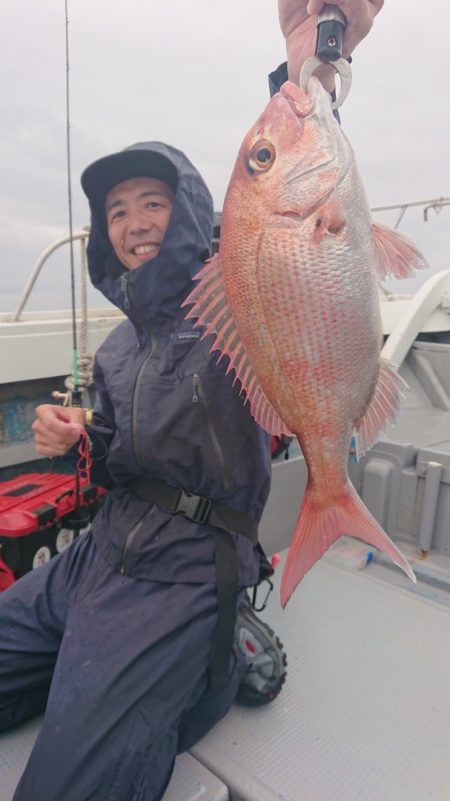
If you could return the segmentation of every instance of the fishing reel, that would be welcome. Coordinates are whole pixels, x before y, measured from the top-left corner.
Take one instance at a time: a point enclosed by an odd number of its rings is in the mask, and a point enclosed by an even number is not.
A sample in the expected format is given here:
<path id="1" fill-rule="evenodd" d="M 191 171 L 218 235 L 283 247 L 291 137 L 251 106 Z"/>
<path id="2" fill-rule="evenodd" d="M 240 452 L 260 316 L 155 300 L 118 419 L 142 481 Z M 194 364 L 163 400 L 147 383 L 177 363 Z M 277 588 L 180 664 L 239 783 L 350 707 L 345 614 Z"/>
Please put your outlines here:
<path id="1" fill-rule="evenodd" d="M 82 391 L 79 389 L 73 389 L 66 392 L 52 391 L 51 396 L 54 400 L 61 401 L 63 407 L 82 407 Z M 92 425 L 93 419 L 93 409 L 91 408 L 84 407 L 84 422 L 86 426 Z"/>
<path id="2" fill-rule="evenodd" d="M 74 391 L 61 392 L 56 390 L 51 392 L 51 396 L 54 400 L 61 401 L 61 405 L 65 407 L 74 406 L 81 406 L 81 393 L 79 389 L 75 391 L 77 397 L 73 398 Z"/>

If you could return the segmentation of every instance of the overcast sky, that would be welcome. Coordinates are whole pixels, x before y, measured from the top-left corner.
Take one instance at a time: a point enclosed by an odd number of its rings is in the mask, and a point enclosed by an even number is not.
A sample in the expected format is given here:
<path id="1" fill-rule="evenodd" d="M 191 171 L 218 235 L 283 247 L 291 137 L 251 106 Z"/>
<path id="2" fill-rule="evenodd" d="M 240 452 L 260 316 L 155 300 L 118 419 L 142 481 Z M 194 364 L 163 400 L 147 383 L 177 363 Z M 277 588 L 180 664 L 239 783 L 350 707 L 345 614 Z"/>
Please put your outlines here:
<path id="1" fill-rule="evenodd" d="M 91 160 L 140 140 L 159 139 L 183 149 L 205 177 L 219 211 L 240 142 L 268 100 L 267 73 L 284 59 L 284 41 L 278 26 L 276 0 L 127 0 L 121 4 L 105 0 L 70 0 L 69 8 L 72 174 L 75 231 L 89 222 L 87 204 L 78 183 L 81 171 Z M 450 196 L 450 0 L 387 0 L 371 32 L 353 55 L 353 87 L 341 113 L 343 127 L 353 144 L 371 206 Z M 65 109 L 65 25 L 63 0 L 3 0 L 0 46 L 2 85 L 0 104 L 0 256 L 2 273 L 0 311 L 11 310 L 32 266 L 47 244 L 68 232 Z M 432 210 L 424 224 L 422 210 L 410 210 L 399 228 L 420 246 L 434 271 L 450 266 L 450 205 L 437 216 Z M 67 256 L 52 259 L 37 285 L 29 308 L 60 308 L 69 305 L 69 261 Z M 395 224 L 396 213 L 375 216 L 379 221 Z M 424 279 L 402 282 L 401 291 L 409 291 Z"/>

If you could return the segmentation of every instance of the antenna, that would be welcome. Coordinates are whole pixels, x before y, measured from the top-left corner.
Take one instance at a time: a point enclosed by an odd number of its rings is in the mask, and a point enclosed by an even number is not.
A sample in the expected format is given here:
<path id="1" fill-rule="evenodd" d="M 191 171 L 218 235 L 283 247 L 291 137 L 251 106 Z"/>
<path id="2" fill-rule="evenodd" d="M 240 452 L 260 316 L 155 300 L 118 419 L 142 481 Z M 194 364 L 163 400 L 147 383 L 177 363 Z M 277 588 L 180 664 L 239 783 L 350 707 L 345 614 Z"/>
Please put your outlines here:
<path id="1" fill-rule="evenodd" d="M 68 199 L 69 232 L 71 291 L 73 355 L 73 387 L 70 398 L 72 406 L 81 406 L 81 392 L 78 385 L 78 358 L 77 337 L 76 314 L 75 281 L 73 242 L 72 201 L 71 172 L 70 122 L 70 101 L 69 62 L 69 33 L 68 0 L 65 0 L 65 24 L 66 34 L 65 39 L 66 61 L 66 141 L 67 163 Z"/>

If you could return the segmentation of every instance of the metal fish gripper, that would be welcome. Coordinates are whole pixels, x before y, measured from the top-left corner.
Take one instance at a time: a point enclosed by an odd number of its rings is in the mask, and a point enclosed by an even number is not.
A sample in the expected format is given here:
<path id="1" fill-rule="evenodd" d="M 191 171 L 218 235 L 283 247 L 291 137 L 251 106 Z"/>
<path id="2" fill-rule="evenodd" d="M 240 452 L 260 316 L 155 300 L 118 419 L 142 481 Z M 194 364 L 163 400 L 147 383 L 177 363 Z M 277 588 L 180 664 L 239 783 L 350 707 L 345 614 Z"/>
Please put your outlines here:
<path id="1" fill-rule="evenodd" d="M 340 89 L 338 95 L 331 108 L 335 109 L 342 105 L 350 91 L 352 78 L 350 64 L 342 55 L 342 41 L 347 21 L 345 16 L 336 5 L 326 4 L 318 17 L 316 51 L 315 56 L 307 58 L 301 69 L 299 84 L 301 88 L 305 89 L 309 79 L 323 64 L 328 64 L 333 67 L 340 78 Z"/>

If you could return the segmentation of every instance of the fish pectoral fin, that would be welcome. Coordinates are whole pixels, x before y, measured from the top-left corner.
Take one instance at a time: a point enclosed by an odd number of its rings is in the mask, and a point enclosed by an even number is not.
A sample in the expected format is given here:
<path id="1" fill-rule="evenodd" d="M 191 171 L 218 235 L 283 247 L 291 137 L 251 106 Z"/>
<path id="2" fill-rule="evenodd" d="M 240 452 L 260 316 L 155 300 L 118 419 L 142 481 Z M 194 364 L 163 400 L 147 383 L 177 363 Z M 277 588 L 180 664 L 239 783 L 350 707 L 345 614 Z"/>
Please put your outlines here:
<path id="1" fill-rule="evenodd" d="M 404 392 L 408 387 L 406 383 L 387 360 L 381 359 L 379 375 L 374 393 L 364 414 L 355 424 L 355 431 L 356 455 L 358 459 L 377 441 L 380 435 L 390 424 L 394 424 Z"/>
<path id="2" fill-rule="evenodd" d="M 380 280 L 392 275 L 398 278 L 404 278 L 414 276 L 414 270 L 428 268 L 426 260 L 417 248 L 406 238 L 394 230 L 379 224 L 373 224 L 373 229 L 376 270 Z"/>
<path id="3" fill-rule="evenodd" d="M 198 283 L 181 306 L 193 305 L 186 315 L 186 319 L 196 319 L 195 327 L 201 326 L 205 328 L 202 338 L 212 334 L 216 336 L 209 351 L 219 350 L 218 361 L 226 355 L 229 359 L 227 373 L 235 369 L 235 380 L 239 379 L 250 405 L 250 410 L 257 423 L 270 434 L 278 436 L 282 435 L 293 436 L 270 403 L 257 379 L 240 336 L 226 295 L 219 256 L 215 254 L 203 267 L 195 277 Z"/>
<path id="4" fill-rule="evenodd" d="M 281 582 L 281 604 L 284 609 L 295 589 L 305 574 L 321 557 L 336 540 L 345 535 L 356 537 L 388 555 L 405 573 L 415 584 L 416 578 L 409 563 L 398 548 L 371 514 L 349 481 L 342 489 L 342 492 L 331 503 L 324 505 L 312 500 L 312 494 L 309 485 L 305 493 L 296 527 L 290 547 Z"/>

